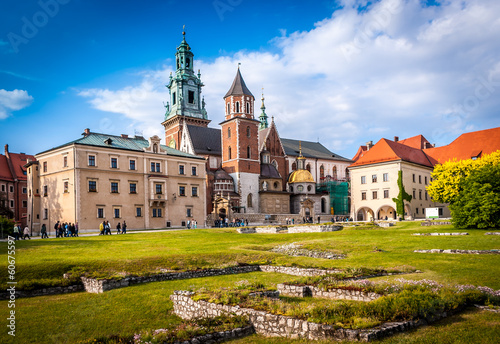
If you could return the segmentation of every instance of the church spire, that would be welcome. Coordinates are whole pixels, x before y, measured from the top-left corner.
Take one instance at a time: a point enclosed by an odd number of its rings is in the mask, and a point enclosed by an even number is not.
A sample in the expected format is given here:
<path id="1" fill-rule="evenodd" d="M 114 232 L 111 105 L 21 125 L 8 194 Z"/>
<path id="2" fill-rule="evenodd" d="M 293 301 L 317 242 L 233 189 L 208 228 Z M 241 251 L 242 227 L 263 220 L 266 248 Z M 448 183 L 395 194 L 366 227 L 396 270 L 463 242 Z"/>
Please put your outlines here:
<path id="1" fill-rule="evenodd" d="M 261 99 L 262 103 L 261 108 L 262 112 L 260 116 L 259 117 L 260 122 L 259 129 L 261 130 L 267 128 L 268 128 L 268 118 L 266 113 L 265 112 L 264 96 L 263 91 L 264 88 L 262 88 L 262 95 Z"/>

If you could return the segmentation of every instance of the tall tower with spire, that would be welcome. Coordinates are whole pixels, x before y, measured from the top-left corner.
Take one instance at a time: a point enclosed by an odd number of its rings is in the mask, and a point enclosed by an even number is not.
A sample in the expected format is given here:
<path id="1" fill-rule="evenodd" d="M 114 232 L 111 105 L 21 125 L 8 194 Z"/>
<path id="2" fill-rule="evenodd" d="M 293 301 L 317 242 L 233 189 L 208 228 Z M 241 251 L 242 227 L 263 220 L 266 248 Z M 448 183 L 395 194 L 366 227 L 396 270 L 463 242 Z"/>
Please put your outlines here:
<path id="1" fill-rule="evenodd" d="M 259 117 L 260 124 L 259 127 L 260 130 L 268 128 L 268 119 L 267 115 L 265 111 L 266 108 L 264 104 L 265 97 L 264 99 L 263 88 L 262 91 L 262 95 L 261 99 L 262 103 L 260 110 L 262 111 Z"/>
<path id="2" fill-rule="evenodd" d="M 204 101 L 201 95 L 203 84 L 201 80 L 201 74 L 199 70 L 196 75 L 194 71 L 194 55 L 190 47 L 185 38 L 186 33 L 183 31 L 183 39 L 176 52 L 176 70 L 174 75 L 170 74 L 169 82 L 166 86 L 169 91 L 170 99 L 165 106 L 166 109 L 165 118 L 162 124 L 165 129 L 166 144 L 173 148 L 179 149 L 179 145 L 182 135 L 183 126 L 186 124 L 207 127 L 209 122 Z"/>
<path id="3" fill-rule="evenodd" d="M 222 166 L 226 172 L 228 172 L 235 182 L 235 190 L 240 196 L 240 206 L 244 207 L 247 213 L 259 213 L 259 185 L 260 167 L 258 143 L 259 137 L 259 128 L 260 122 L 254 118 L 254 104 L 255 98 L 247 87 L 244 81 L 238 65 L 237 73 L 229 90 L 224 97 L 225 105 L 225 120 L 221 124 L 221 136 Z"/>

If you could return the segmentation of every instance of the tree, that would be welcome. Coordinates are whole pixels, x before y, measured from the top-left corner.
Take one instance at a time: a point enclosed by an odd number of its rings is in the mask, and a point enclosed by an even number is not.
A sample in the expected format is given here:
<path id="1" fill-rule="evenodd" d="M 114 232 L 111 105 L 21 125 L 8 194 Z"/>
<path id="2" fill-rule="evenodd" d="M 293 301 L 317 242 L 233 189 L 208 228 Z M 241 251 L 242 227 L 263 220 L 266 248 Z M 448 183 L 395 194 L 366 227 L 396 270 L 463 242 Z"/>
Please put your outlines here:
<path id="1" fill-rule="evenodd" d="M 404 218 L 405 211 L 404 210 L 404 202 L 405 200 L 409 202 L 411 202 L 412 198 L 412 196 L 407 193 L 406 192 L 404 188 L 403 181 L 403 173 L 400 169 L 400 171 L 398 171 L 398 178 L 397 182 L 399 189 L 399 193 L 397 198 L 393 198 L 392 200 L 396 203 L 396 213 Z"/>
<path id="2" fill-rule="evenodd" d="M 498 164 L 500 161 L 500 150 L 489 155 L 487 155 L 477 160 L 470 159 L 458 161 L 449 161 L 441 165 L 436 165 L 432 174 L 433 180 L 427 188 L 428 193 L 435 202 L 452 204 L 457 200 L 459 195 L 463 189 L 464 181 L 471 173 L 473 171 L 483 166 Z"/>
<path id="3" fill-rule="evenodd" d="M 4 216 L 0 215 L 0 229 L 2 237 L 3 238 L 7 236 L 8 235 L 13 235 L 13 227 L 15 223 L 14 221 Z"/>
<path id="4" fill-rule="evenodd" d="M 500 227 L 500 164 L 487 164 L 477 169 L 471 171 L 470 175 L 463 180 L 459 195 L 450 206 L 452 214 L 452 221 L 455 226 L 461 228 L 485 228 Z"/>

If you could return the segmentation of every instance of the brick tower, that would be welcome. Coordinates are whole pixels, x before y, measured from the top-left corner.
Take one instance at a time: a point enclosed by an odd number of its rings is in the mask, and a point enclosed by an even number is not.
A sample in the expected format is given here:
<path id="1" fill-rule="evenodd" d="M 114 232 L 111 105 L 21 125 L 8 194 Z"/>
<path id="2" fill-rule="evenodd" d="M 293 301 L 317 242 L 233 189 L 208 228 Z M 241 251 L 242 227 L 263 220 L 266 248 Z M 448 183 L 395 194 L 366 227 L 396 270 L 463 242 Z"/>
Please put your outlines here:
<path id="1" fill-rule="evenodd" d="M 169 89 L 170 100 L 166 105 L 165 119 L 162 123 L 165 129 L 165 134 L 166 144 L 173 148 L 179 149 L 184 124 L 194 125 L 203 127 L 207 127 L 210 122 L 208 119 L 204 100 L 201 96 L 201 89 L 204 85 L 201 80 L 201 75 L 200 70 L 196 76 L 193 69 L 194 59 L 194 55 L 185 39 L 185 32 L 183 32 L 183 39 L 176 52 L 176 68 L 175 75 L 170 74 L 169 84 L 165 86 Z"/>
<path id="2" fill-rule="evenodd" d="M 248 213 L 259 213 L 259 183 L 260 167 L 258 145 L 259 126 L 260 122 L 254 118 L 254 97 L 245 84 L 238 67 L 236 75 L 231 87 L 224 97 L 225 105 L 225 120 L 221 124 L 221 133 L 222 167 L 235 180 L 235 190 L 240 196 L 240 206 Z"/>

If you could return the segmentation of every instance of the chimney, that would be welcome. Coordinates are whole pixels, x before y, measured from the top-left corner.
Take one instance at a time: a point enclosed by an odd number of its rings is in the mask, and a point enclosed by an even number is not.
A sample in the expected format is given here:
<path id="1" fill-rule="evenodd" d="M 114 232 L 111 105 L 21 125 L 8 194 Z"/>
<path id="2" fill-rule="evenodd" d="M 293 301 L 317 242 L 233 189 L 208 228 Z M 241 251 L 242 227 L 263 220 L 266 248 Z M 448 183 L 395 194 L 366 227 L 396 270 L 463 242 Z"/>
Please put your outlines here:
<path id="1" fill-rule="evenodd" d="M 399 137 L 398 136 L 394 136 L 394 142 L 398 142 L 399 141 Z"/>
<path id="2" fill-rule="evenodd" d="M 9 148 L 8 144 L 5 144 L 4 149 L 5 155 L 8 155 L 8 146 Z"/>
<path id="3" fill-rule="evenodd" d="M 86 136 L 88 136 L 90 133 L 90 129 L 88 128 L 87 127 L 84 131 L 83 135 Z"/>
<path id="4" fill-rule="evenodd" d="M 121 134 L 121 137 L 124 138 L 128 138 L 128 134 Z"/>
<path id="5" fill-rule="evenodd" d="M 366 143 L 367 151 L 371 149 L 372 146 L 373 148 L 373 141 L 370 141 Z"/>

